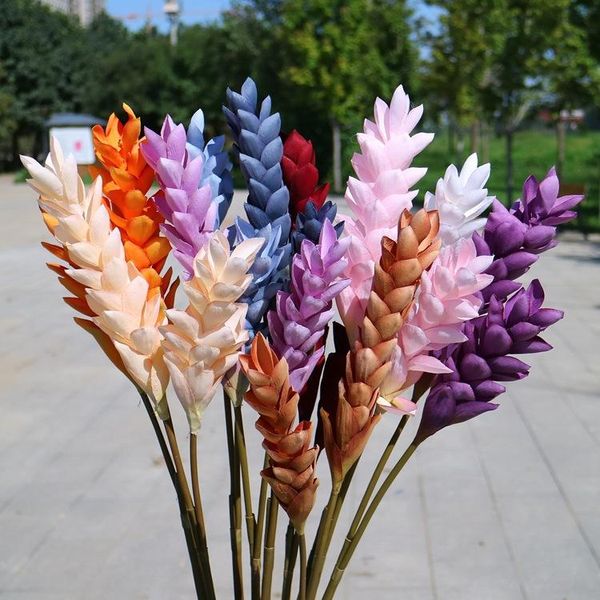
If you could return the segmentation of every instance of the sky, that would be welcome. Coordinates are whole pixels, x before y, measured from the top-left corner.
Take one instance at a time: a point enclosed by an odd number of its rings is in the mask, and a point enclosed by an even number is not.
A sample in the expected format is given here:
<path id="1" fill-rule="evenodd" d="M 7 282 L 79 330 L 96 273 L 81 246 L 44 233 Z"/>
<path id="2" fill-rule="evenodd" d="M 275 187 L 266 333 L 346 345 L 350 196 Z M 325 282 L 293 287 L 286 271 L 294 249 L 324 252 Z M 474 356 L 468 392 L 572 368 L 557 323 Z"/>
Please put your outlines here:
<path id="1" fill-rule="evenodd" d="M 108 13 L 115 17 L 123 19 L 124 24 L 133 29 L 137 29 L 145 24 L 148 13 L 152 14 L 152 21 L 160 30 L 164 31 L 168 29 L 168 22 L 163 12 L 164 0 L 106 0 L 106 8 Z M 183 9 L 182 18 L 183 23 L 192 23 L 202 21 L 209 21 L 217 18 L 222 10 L 226 9 L 230 4 L 230 0 L 178 0 Z"/>
<path id="2" fill-rule="evenodd" d="M 163 12 L 164 0 L 106 0 L 106 8 L 111 15 L 122 19 L 124 24 L 135 31 L 144 25 L 148 14 L 152 15 L 152 23 L 165 33 L 168 29 L 168 21 Z M 191 23 L 214 20 L 219 17 L 220 12 L 229 7 L 231 0 L 179 0 L 179 4 L 183 7 L 182 22 Z M 417 0 L 410 2 L 416 10 L 416 15 L 435 18 L 435 12 L 432 8 Z"/>

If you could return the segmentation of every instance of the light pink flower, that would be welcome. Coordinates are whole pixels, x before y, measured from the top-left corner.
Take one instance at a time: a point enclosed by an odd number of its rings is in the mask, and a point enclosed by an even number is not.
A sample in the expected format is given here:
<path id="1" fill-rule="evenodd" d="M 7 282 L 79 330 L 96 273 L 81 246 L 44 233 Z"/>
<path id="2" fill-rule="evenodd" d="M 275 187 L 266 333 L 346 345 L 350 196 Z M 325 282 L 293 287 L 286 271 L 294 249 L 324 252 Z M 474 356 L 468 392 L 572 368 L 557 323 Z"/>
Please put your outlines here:
<path id="1" fill-rule="evenodd" d="M 490 175 L 490 163 L 479 166 L 477 154 L 473 153 L 466 160 L 460 171 L 453 165 L 448 166 L 443 179 L 438 179 L 435 194 L 426 193 L 423 206 L 428 210 L 438 209 L 440 217 L 440 236 L 443 245 L 451 244 L 462 238 L 472 237 L 473 232 L 484 227 L 487 218 L 478 218 L 494 201 L 495 197 L 487 195 L 486 183 Z"/>
<path id="2" fill-rule="evenodd" d="M 352 162 L 357 178 L 349 177 L 346 199 L 353 216 L 343 216 L 345 223 L 345 232 L 351 239 L 348 255 L 348 266 L 344 275 L 352 282 L 338 298 L 337 305 L 352 342 L 356 339 L 357 328 L 365 313 L 375 265 L 381 255 L 381 240 L 384 235 L 396 240 L 398 221 L 403 211 L 410 208 L 417 191 L 410 189 L 426 174 L 426 168 L 410 167 L 413 158 L 433 140 L 433 134 L 417 133 L 411 136 L 411 132 L 420 120 L 423 112 L 422 105 L 410 110 L 410 99 L 400 85 L 395 91 L 389 106 L 379 98 L 374 103 L 374 122 L 365 119 L 363 133 L 357 134 L 361 152 L 354 155 Z"/>

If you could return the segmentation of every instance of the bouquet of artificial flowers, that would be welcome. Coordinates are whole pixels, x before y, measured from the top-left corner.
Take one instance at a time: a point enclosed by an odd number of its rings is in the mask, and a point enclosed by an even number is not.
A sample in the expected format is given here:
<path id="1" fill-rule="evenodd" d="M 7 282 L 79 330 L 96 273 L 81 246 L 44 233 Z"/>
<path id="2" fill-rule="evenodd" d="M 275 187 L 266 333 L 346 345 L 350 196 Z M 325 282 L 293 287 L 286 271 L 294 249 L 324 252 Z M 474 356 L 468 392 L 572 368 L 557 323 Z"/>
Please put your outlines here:
<path id="1" fill-rule="evenodd" d="M 580 196 L 559 196 L 559 182 L 553 169 L 541 182 L 528 177 L 520 199 L 508 208 L 486 192 L 491 168 L 470 155 L 460 170 L 451 164 L 420 210 L 412 210 L 416 184 L 427 171 L 410 164 L 433 139 L 432 133 L 412 133 L 422 115 L 422 106 L 411 109 L 408 95 L 398 86 L 389 105 L 377 98 L 373 121 L 365 120 L 344 200 L 350 214 L 338 215 L 327 184 L 321 183 L 312 144 L 296 131 L 282 137 L 280 115 L 273 112 L 269 96 L 260 101 L 255 83 L 248 78 L 239 93 L 228 89 L 224 113 L 233 138 L 233 152 L 248 186 L 245 216 L 222 228 L 233 197 L 232 166 L 222 136 L 205 141 L 203 113 L 198 110 L 187 128 L 166 116 L 160 134 L 145 127 L 126 104 L 127 122 L 111 114 L 106 127 L 93 130 L 98 167 L 93 169 L 94 182 L 86 191 L 73 157 L 64 155 L 55 139 L 45 165 L 23 156 L 45 224 L 57 242 L 42 244 L 60 261 L 49 265 L 69 294 L 64 300 L 80 314 L 74 321 L 93 335 L 110 360 L 139 389 L 176 493 L 198 598 L 215 598 L 198 472 L 197 442 L 204 412 L 222 385 L 225 399 L 224 429 L 229 454 L 232 573 L 235 598 L 271 599 L 279 510 L 288 516 L 281 595 L 288 600 L 296 583 L 300 600 L 331 599 L 356 548 L 386 492 L 419 445 L 442 429 L 498 407 L 494 400 L 505 391 L 504 382 L 525 378 L 530 368 L 516 356 L 551 349 L 539 334 L 563 317 L 561 311 L 545 307 L 543 287 L 536 279 L 525 289 L 518 280 L 556 242 L 556 226 L 573 218 Z M 382 418 L 399 422 L 373 471 L 326 585 L 319 587 L 339 515 L 360 459 Z M 254 412 L 265 452 L 257 503 L 254 497 L 243 422 L 244 410 Z M 169 381 L 189 423 L 189 478 L 166 394 Z M 326 471 L 328 498 L 314 540 L 307 540 L 304 526 L 313 513 L 319 482 L 317 471 Z M 384 472 L 410 419 L 420 419 L 416 434 L 384 478 Z M 250 551 L 250 585 L 245 589 L 242 545 L 245 537 Z M 170 253 L 180 266 L 179 277 L 165 266 Z M 328 353 L 327 336 L 333 337 L 335 349 Z"/>

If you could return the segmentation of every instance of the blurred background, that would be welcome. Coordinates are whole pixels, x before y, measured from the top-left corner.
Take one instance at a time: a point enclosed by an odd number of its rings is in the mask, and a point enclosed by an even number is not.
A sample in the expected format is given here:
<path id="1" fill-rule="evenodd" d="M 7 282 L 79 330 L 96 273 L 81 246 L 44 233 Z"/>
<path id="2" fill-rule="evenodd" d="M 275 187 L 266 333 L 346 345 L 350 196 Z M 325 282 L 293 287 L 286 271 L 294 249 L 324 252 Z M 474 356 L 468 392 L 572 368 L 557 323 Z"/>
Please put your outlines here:
<path id="1" fill-rule="evenodd" d="M 432 190 L 447 165 L 476 150 L 484 161 L 492 160 L 491 191 L 507 202 L 518 195 L 520 186 L 529 172 L 541 176 L 555 163 L 567 192 L 586 192 L 587 198 L 577 227 L 587 232 L 600 229 L 600 89 L 600 2 L 593 0 L 439 0 L 435 1 L 397 0 L 0 0 L 0 170 L 18 170 L 18 152 L 39 155 L 45 151 L 47 121 L 54 113 L 85 113 L 104 120 L 125 101 L 155 130 L 168 111 L 176 120 L 186 122 L 197 108 L 203 107 L 210 134 L 226 131 L 221 109 L 227 85 L 238 88 L 248 74 L 255 78 L 262 93 L 272 95 L 275 108 L 282 113 L 284 132 L 296 128 L 315 142 L 319 166 L 339 192 L 349 172 L 356 133 L 377 95 L 388 100 L 395 86 L 402 82 L 416 104 L 426 105 L 424 129 L 437 132 L 436 140 L 417 160 L 430 169 L 420 188 Z"/>

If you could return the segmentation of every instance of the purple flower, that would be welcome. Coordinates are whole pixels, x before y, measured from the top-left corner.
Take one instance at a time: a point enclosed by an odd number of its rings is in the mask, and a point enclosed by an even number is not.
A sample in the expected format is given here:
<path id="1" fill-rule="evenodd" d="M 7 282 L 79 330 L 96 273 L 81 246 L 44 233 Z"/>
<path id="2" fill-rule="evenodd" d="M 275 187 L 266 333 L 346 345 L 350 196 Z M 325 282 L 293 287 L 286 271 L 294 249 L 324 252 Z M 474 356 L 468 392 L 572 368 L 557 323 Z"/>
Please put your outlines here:
<path id="1" fill-rule="evenodd" d="M 539 254 L 557 245 L 556 226 L 575 218 L 576 213 L 573 209 L 584 197 L 574 195 L 559 197 L 559 182 L 555 170 L 551 169 L 540 183 L 531 175 L 524 184 L 522 198 L 514 203 L 510 210 L 505 208 L 499 201 L 495 200 L 484 230 L 483 237 L 476 233 L 473 237 L 479 255 L 494 255 L 494 261 L 486 272 L 494 276 L 494 281 L 481 292 L 486 303 L 493 294 L 499 299 L 504 299 L 521 287 L 514 280 L 529 270 L 532 264 L 536 262 Z"/>
<path id="2" fill-rule="evenodd" d="M 238 154 L 241 168 L 247 182 L 249 194 L 244 207 L 249 222 L 238 218 L 229 235 L 237 242 L 250 237 L 261 237 L 267 240 L 259 258 L 263 261 L 260 267 L 255 264 L 251 271 L 255 277 L 254 281 L 240 300 L 250 306 L 247 317 L 250 330 L 257 331 L 261 329 L 263 318 L 276 293 L 287 285 L 287 271 L 291 254 L 290 238 L 291 222 L 289 211 L 289 192 L 283 181 L 281 165 L 283 146 L 280 136 L 281 121 L 279 113 L 271 114 L 271 100 L 267 96 L 259 106 L 257 89 L 253 80 L 249 78 L 243 83 L 240 93 L 227 89 L 228 107 L 222 108 L 234 137 L 235 149 Z"/>
<path id="3" fill-rule="evenodd" d="M 300 253 L 294 256 L 291 272 L 291 292 L 278 291 L 276 301 L 276 310 L 269 311 L 268 316 L 269 329 L 273 340 L 273 346 L 278 356 L 285 358 L 289 364 L 291 385 L 297 392 L 301 392 L 316 366 L 322 358 L 324 351 L 323 339 L 326 325 L 334 315 L 333 300 L 350 283 L 348 279 L 339 279 L 347 265 L 347 261 L 344 257 L 350 241 L 348 237 L 338 241 L 336 231 L 330 220 L 323 223 L 318 246 L 306 238 L 302 243 Z"/>
<path id="4" fill-rule="evenodd" d="M 160 135 L 145 127 L 146 140 L 141 145 L 143 155 L 156 174 L 160 189 L 153 198 L 156 205 L 166 222 L 161 225 L 161 230 L 168 239 L 174 250 L 174 255 L 184 268 L 184 278 L 189 279 L 193 276 L 193 259 L 207 240 L 208 236 L 213 230 L 217 221 L 218 205 L 214 202 L 210 184 L 200 185 L 204 166 L 204 156 L 200 154 L 191 160 L 186 148 L 187 139 L 184 125 L 176 125 L 169 115 L 164 121 Z"/>
<path id="5" fill-rule="evenodd" d="M 453 371 L 449 374 L 438 376 L 426 401 L 416 441 L 420 442 L 444 427 L 470 419 L 482 413 L 495 409 L 497 404 L 489 402 L 506 390 L 499 382 L 519 380 L 527 376 L 530 367 L 513 355 L 543 352 L 552 348 L 539 334 L 563 317 L 562 311 L 542 307 L 544 299 L 544 292 L 539 281 L 534 279 L 526 291 L 523 287 L 504 304 L 493 296 L 490 300 L 488 314 L 466 323 L 464 329 L 468 341 L 450 346 L 435 355 Z"/>

